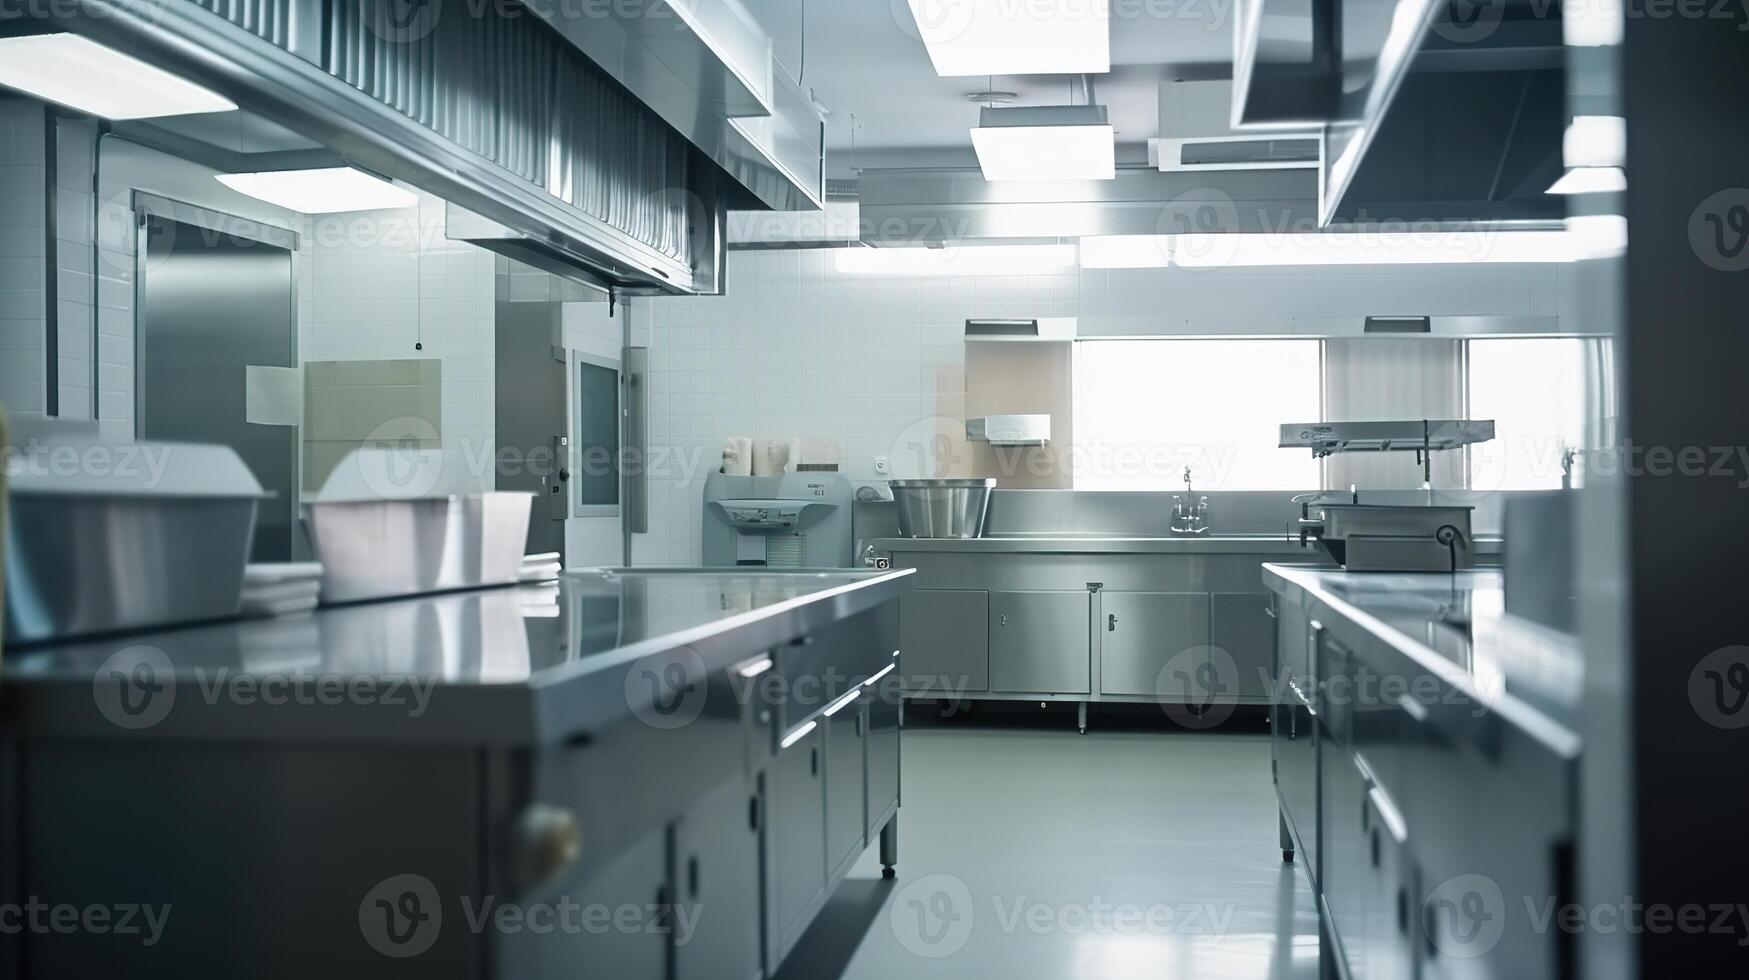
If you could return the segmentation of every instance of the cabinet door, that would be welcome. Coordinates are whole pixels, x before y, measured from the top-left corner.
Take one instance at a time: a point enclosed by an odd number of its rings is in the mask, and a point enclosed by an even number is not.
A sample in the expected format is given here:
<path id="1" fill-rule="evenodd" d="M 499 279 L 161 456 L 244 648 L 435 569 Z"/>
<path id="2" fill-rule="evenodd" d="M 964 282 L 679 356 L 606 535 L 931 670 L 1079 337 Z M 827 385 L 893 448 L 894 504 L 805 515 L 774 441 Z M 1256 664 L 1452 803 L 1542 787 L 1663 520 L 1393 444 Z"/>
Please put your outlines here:
<path id="1" fill-rule="evenodd" d="M 1002 693 L 1083 694 L 1090 693 L 1089 592 L 992 592 L 990 596 L 990 689 Z"/>
<path id="2" fill-rule="evenodd" d="M 501 940 L 498 975 L 510 977 L 564 976 L 587 980 L 656 980 L 666 975 L 670 938 L 660 923 L 640 919 L 638 928 L 600 930 L 555 928 L 538 932 L 531 928 L 505 932 Z M 612 864 L 582 881 L 565 884 L 555 893 L 591 912 L 636 908 L 644 915 L 671 902 L 667 881 L 667 827 L 662 825 L 622 852 Z M 530 898 L 530 902 L 559 902 L 558 897 Z"/>
<path id="3" fill-rule="evenodd" d="M 1104 613 L 1101 667 L 1102 693 L 1205 702 L 1209 684 L 1206 649 L 1209 643 L 1209 596 L 1205 593 L 1163 593 L 1107 592 L 1101 595 Z M 1170 662 L 1173 676 L 1162 677 Z"/>
<path id="4" fill-rule="evenodd" d="M 823 731 L 817 727 L 781 751 L 770 770 L 769 797 L 771 811 L 766 846 L 772 857 L 773 877 L 770 890 L 773 903 L 771 922 L 774 931 L 771 945 L 774 962 L 766 964 L 770 973 L 807 926 L 823 893 L 826 878 L 825 805 L 822 750 Z"/>
<path id="5" fill-rule="evenodd" d="M 1210 645 L 1230 657 L 1232 677 L 1226 676 L 1230 668 L 1223 663 L 1215 673 L 1220 679 L 1219 689 L 1214 692 L 1214 700 L 1221 702 L 1265 703 L 1270 699 L 1274 657 L 1275 623 L 1269 612 L 1272 597 L 1260 594 L 1216 594 L 1210 597 Z"/>
<path id="6" fill-rule="evenodd" d="M 853 701 L 823 720 L 826 728 L 826 741 L 827 873 L 832 873 L 862 852 L 866 825 L 866 712 L 864 706 Z"/>
<path id="7" fill-rule="evenodd" d="M 902 661 L 908 694 L 926 697 L 951 697 L 961 692 L 984 692 L 989 690 L 988 593 L 981 591 L 919 591 L 904 595 L 900 603 Z"/>
<path id="8" fill-rule="evenodd" d="M 867 736 L 867 831 L 870 842 L 881 828 L 878 823 L 888 810 L 898 803 L 900 787 L 901 721 L 901 706 L 891 686 L 878 684 L 872 690 L 873 694 L 868 705 Z"/>
<path id="9" fill-rule="evenodd" d="M 677 910 L 670 920 L 674 931 L 678 980 L 752 980 L 760 975 L 759 908 L 760 860 L 756 803 L 753 792 L 743 779 L 735 778 L 692 807 L 675 825 Z"/>

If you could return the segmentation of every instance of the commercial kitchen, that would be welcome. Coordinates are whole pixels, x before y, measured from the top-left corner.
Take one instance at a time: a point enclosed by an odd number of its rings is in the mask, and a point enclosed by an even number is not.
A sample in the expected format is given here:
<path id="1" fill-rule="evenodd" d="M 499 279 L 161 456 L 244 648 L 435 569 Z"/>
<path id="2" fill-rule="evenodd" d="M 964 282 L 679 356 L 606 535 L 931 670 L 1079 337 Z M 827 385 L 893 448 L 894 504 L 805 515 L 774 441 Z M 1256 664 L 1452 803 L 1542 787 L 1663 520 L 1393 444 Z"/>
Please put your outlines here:
<path id="1" fill-rule="evenodd" d="M 1749 66 L 1749 6 L 1562 0 L 19 0 L 0 12 L 0 978 L 287 978 L 1537 980 L 1742 976 L 1749 961 L 1749 616 L 1749 329 L 1749 125 L 1736 82 Z"/>

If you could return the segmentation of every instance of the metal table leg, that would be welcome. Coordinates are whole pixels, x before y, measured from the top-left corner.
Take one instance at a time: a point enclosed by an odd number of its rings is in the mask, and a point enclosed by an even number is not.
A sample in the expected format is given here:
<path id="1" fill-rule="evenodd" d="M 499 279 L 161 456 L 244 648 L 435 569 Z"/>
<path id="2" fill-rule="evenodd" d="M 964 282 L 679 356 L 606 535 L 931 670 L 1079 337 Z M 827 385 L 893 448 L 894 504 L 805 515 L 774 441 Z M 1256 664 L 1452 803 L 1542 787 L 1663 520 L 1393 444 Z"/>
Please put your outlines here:
<path id="1" fill-rule="evenodd" d="M 898 815 L 896 811 L 881 831 L 879 840 L 880 854 L 880 862 L 883 866 L 882 877 L 887 880 L 896 878 L 896 865 L 898 858 L 898 840 L 897 833 Z"/>
<path id="2" fill-rule="evenodd" d="M 1285 816 L 1278 813 L 1279 831 L 1279 839 L 1284 863 L 1292 863 L 1295 856 L 1294 842 L 1288 827 Z"/>
<path id="3" fill-rule="evenodd" d="M 1086 734 L 1087 729 L 1088 707 L 1088 703 L 1084 701 L 1078 703 L 1078 727 L 1081 735 Z"/>

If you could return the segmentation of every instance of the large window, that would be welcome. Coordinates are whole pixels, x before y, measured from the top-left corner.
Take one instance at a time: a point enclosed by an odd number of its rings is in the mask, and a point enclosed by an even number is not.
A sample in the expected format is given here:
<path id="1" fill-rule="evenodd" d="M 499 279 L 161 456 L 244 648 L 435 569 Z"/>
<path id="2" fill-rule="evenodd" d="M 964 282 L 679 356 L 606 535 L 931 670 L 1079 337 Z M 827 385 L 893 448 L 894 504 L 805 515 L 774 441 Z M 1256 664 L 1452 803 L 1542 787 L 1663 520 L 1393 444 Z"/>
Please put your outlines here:
<path id="1" fill-rule="evenodd" d="M 1189 467 L 1197 490 L 1310 490 L 1321 486 L 1319 466 L 1308 451 L 1278 449 L 1281 424 L 1321 420 L 1321 343 L 1314 340 L 1173 340 L 1084 341 L 1076 344 L 1073 398 L 1076 451 L 1072 462 L 1076 490 L 1182 490 L 1184 468 Z"/>
<path id="2" fill-rule="evenodd" d="M 1469 342 L 1469 384 L 1470 418 L 1495 420 L 1497 440 L 1471 448 L 1470 487 L 1477 491 L 1549 489 L 1561 487 L 1563 454 L 1583 445 L 1587 398 L 1585 383 L 1587 354 L 1593 342 L 1578 339 L 1504 338 Z"/>

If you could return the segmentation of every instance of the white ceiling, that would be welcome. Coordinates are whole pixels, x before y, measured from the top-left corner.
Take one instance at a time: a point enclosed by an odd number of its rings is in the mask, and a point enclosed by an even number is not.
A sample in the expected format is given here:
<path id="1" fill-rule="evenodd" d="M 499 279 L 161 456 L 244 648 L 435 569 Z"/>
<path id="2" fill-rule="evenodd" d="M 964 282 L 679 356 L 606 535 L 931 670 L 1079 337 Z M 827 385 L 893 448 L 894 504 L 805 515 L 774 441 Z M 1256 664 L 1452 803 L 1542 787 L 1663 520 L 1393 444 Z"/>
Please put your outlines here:
<path id="1" fill-rule="evenodd" d="M 987 88 L 1018 93 L 1022 105 L 1059 104 L 1069 102 L 1071 76 L 998 76 L 994 79 L 937 77 L 911 16 L 907 0 L 743 0 L 774 40 L 779 60 L 831 113 L 828 122 L 829 167 L 836 173 L 851 167 L 852 115 L 856 122 L 854 145 L 860 150 L 970 150 L 969 129 L 977 124 L 978 107 L 964 96 Z M 1182 0 L 1176 3 L 1112 2 L 1112 73 L 1095 78 L 1098 101 L 1108 106 L 1120 144 L 1135 146 L 1158 134 L 1158 85 L 1178 75 L 1182 66 L 1228 65 L 1232 48 L 1230 0 Z M 1153 10 L 1169 12 L 1170 16 L 1151 16 Z"/>

